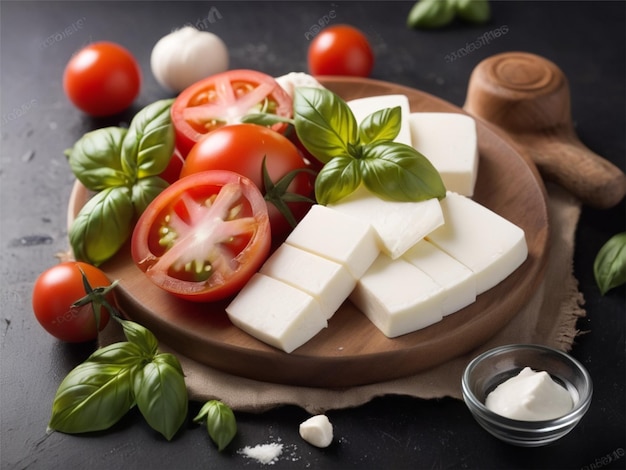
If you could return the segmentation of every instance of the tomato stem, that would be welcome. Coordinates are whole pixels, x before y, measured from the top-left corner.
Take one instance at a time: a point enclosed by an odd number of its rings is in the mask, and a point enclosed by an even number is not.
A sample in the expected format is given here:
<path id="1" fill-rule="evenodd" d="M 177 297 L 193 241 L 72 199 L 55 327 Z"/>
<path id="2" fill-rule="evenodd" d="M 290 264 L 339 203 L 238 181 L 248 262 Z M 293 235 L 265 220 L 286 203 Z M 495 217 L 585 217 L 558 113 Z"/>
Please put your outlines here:
<path id="1" fill-rule="evenodd" d="M 119 321 L 122 320 L 122 314 L 108 301 L 107 296 L 118 284 L 117 280 L 113 282 L 108 286 L 99 287 L 93 288 L 90 284 L 88 279 L 82 268 L 78 267 L 81 273 L 83 285 L 85 290 L 85 296 L 75 302 L 71 307 L 79 307 L 90 304 L 92 305 L 95 320 L 96 328 L 99 329 L 101 314 L 101 308 L 104 307 L 112 317 Z"/>

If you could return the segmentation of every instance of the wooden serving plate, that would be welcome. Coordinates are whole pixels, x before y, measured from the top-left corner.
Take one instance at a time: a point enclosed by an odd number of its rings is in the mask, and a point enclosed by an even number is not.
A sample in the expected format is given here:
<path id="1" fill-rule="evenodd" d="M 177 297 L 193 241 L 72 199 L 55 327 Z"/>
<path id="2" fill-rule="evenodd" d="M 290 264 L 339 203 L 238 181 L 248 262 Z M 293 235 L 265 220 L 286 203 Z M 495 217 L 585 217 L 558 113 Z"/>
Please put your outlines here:
<path id="1" fill-rule="evenodd" d="M 146 326 L 163 342 L 178 352 L 206 365 L 235 375 L 268 382 L 319 387 L 347 387 L 404 377 L 440 364 L 480 346 L 510 321 L 533 293 L 542 276 L 548 252 L 549 228 L 544 186 L 534 165 L 517 151 L 493 126 L 477 120 L 480 161 L 474 199 L 519 226 L 525 231 L 529 254 L 524 264 L 500 284 L 478 297 L 475 303 L 429 327 L 394 339 L 388 339 L 360 312 L 347 301 L 329 322 L 329 327 L 291 354 L 287 354 L 255 339 L 231 324 L 224 310 L 228 302 L 200 304 L 180 300 L 155 287 L 134 264 L 126 247 L 101 267 L 111 279 L 119 279 L 118 296 L 120 307 L 129 318 Z M 360 97 L 390 94 L 404 94 L 408 96 L 412 111 L 464 113 L 460 108 L 425 93 L 406 87 L 376 80 L 328 77 L 321 82 L 346 100 Z M 89 196 L 85 188 L 77 182 L 72 193 L 68 211 L 70 221 L 76 215 Z"/>

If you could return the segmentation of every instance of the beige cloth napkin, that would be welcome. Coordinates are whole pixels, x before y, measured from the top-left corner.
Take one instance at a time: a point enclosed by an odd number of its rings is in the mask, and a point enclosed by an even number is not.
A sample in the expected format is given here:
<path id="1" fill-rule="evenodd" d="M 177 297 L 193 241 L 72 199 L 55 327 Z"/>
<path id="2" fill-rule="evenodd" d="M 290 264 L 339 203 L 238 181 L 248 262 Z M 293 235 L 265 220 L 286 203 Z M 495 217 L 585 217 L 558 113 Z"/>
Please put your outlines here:
<path id="1" fill-rule="evenodd" d="M 406 395 L 424 399 L 448 397 L 462 398 L 460 382 L 464 368 L 470 360 L 481 352 L 503 344 L 522 343 L 532 343 L 548 345 L 563 351 L 571 350 L 575 337 L 579 332 L 576 327 L 577 319 L 585 315 L 583 296 L 578 289 L 578 283 L 573 274 L 573 253 L 575 232 L 580 213 L 580 202 L 560 187 L 547 183 L 548 205 L 551 228 L 551 246 L 544 278 L 534 295 L 510 323 L 487 343 L 468 354 L 416 375 L 391 381 L 343 389 L 324 389 L 266 383 L 230 375 L 199 363 L 173 351 L 179 359 L 184 370 L 190 399 L 200 401 L 218 398 L 235 410 L 251 412 L 260 412 L 283 405 L 297 405 L 314 414 L 334 409 L 355 407 L 382 395 Z M 117 322 L 110 322 L 100 337 L 101 345 L 125 339 Z M 160 349 L 167 352 L 167 346 L 162 344 Z"/>

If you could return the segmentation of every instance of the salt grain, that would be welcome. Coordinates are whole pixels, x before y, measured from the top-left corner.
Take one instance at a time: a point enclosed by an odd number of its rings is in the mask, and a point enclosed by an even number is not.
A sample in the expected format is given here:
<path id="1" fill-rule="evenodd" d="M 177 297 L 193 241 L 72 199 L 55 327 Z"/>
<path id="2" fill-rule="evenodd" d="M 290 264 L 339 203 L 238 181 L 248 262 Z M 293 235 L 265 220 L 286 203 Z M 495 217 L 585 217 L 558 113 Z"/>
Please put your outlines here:
<path id="1" fill-rule="evenodd" d="M 246 446 L 238 452 L 248 458 L 252 458 L 263 464 L 274 464 L 283 451 L 283 444 L 273 443 L 263 444 L 252 447 Z"/>

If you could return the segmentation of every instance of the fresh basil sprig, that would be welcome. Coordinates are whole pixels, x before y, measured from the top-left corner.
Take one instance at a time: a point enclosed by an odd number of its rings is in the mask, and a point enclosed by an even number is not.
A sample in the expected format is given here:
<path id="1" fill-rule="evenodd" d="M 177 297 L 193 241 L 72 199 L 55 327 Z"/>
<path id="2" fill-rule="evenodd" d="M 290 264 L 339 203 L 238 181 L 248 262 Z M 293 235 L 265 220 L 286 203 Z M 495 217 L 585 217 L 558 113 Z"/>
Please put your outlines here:
<path id="1" fill-rule="evenodd" d="M 104 430 L 112 426 L 136 404 L 150 426 L 170 441 L 187 417 L 188 400 L 183 371 L 177 358 L 171 354 L 157 352 L 157 340 L 150 331 L 138 324 L 114 316 L 122 325 L 127 341 L 115 343 L 96 350 L 87 360 L 72 370 L 61 383 L 56 393 L 52 408 L 52 415 L 48 426 L 49 430 L 73 434 Z"/>
<path id="2" fill-rule="evenodd" d="M 205 403 L 193 421 L 197 423 L 205 421 L 208 433 L 213 442 L 217 445 L 219 451 L 222 451 L 232 440 L 237 432 L 237 426 L 235 417 L 232 409 L 222 402 L 217 400 L 211 400 Z"/>
<path id="3" fill-rule="evenodd" d="M 97 194 L 83 207 L 70 228 L 70 242 L 76 259 L 99 265 L 115 254 L 131 234 L 133 220 L 141 214 L 145 208 L 168 184 L 158 176 L 165 170 L 173 153 L 175 136 L 169 112 L 173 99 L 156 101 L 145 107 L 133 118 L 128 129 L 108 127 L 87 133 L 66 153 L 70 167 L 78 180 L 88 189 Z"/>
<path id="4" fill-rule="evenodd" d="M 318 203 L 323 205 L 335 202 L 353 192 L 362 183 L 373 193 L 384 199 L 399 201 L 419 201 L 435 198 L 445 198 L 445 188 L 440 175 L 429 160 L 412 147 L 393 141 L 400 131 L 401 119 L 401 107 L 384 109 L 370 114 L 359 126 L 348 105 L 330 90 L 304 87 L 295 89 L 294 104 L 294 124 L 298 137 L 310 153 L 325 164 L 315 180 L 315 194 Z"/>
<path id="5" fill-rule="evenodd" d="M 602 295 L 606 294 L 611 289 L 626 283 L 626 231 L 613 236 L 601 247 L 595 259 L 593 268 L 596 282 Z"/>
<path id="6" fill-rule="evenodd" d="M 409 13 L 407 19 L 407 25 L 412 28 L 429 29 L 441 28 L 451 23 L 456 16 L 471 23 L 480 24 L 487 22 L 492 14 L 488 0 L 419 0 L 414 4 Z"/>

